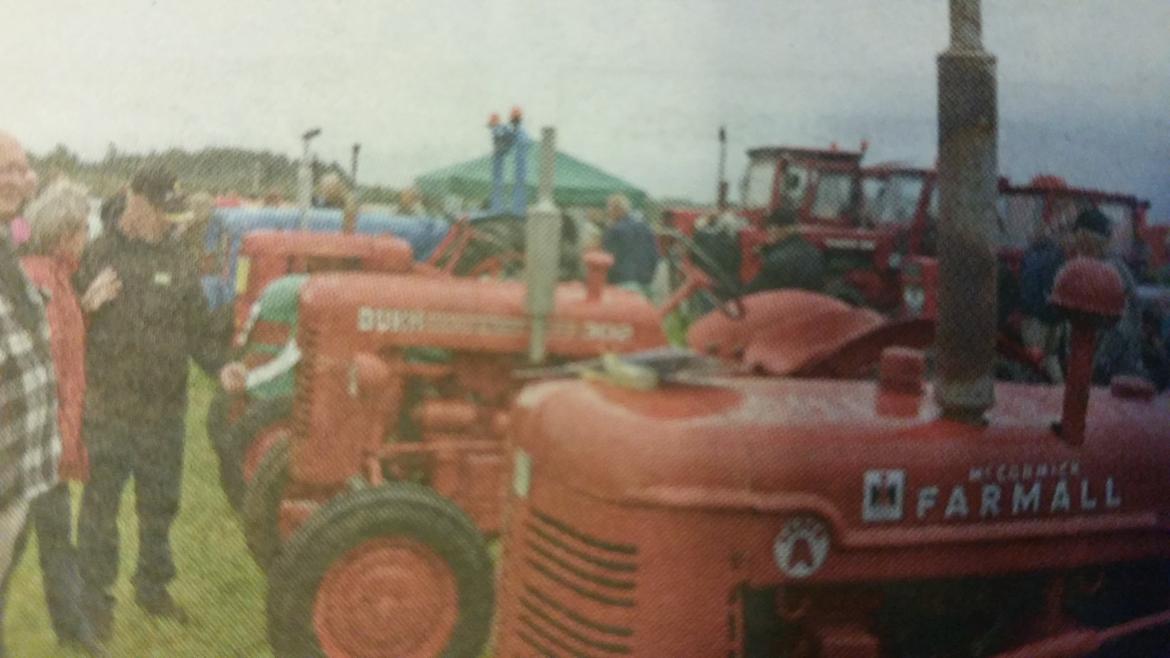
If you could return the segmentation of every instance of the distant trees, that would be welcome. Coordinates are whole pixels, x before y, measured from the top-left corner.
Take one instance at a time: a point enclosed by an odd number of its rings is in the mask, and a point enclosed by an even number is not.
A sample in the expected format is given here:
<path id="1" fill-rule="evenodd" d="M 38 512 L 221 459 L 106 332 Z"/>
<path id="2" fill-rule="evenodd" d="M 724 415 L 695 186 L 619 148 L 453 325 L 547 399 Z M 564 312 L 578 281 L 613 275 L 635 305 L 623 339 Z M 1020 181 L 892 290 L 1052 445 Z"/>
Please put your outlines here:
<path id="1" fill-rule="evenodd" d="M 247 196 L 262 196 L 274 192 L 290 199 L 295 196 L 298 162 L 285 155 L 239 148 L 211 147 L 192 152 L 176 148 L 145 155 L 121 152 L 114 143 L 110 143 L 102 160 L 87 163 L 63 144 L 41 156 L 32 153 L 29 159 L 44 181 L 63 174 L 87 185 L 96 195 L 106 196 L 123 186 L 147 157 L 160 157 L 168 161 L 188 191 L 200 190 L 219 195 L 233 192 Z M 397 198 L 397 192 L 381 186 L 359 186 L 359 199 L 368 202 L 388 202 Z M 348 180 L 347 170 L 336 162 L 316 163 L 315 174 L 334 172 Z"/>

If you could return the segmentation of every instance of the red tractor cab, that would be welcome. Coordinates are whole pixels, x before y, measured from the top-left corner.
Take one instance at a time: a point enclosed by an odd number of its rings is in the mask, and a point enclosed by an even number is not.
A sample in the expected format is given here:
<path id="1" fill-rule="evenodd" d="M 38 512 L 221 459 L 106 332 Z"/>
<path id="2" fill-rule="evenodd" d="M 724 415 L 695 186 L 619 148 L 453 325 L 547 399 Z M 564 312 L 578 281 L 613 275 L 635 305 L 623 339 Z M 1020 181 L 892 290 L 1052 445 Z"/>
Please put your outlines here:
<path id="1" fill-rule="evenodd" d="M 738 272 L 726 272 L 746 283 L 758 274 L 760 266 L 759 248 L 764 242 L 763 224 L 766 217 L 777 208 L 790 207 L 797 211 L 800 223 L 809 230 L 829 235 L 848 230 L 857 220 L 856 216 L 860 195 L 856 180 L 865 148 L 855 151 L 841 150 L 834 145 L 827 149 L 783 146 L 753 148 L 748 151 L 749 162 L 741 183 L 741 204 L 734 212 L 747 224 L 735 234 L 740 254 Z M 664 211 L 663 225 L 684 235 L 693 237 L 701 221 L 716 214 L 716 209 L 674 208 Z"/>
<path id="2" fill-rule="evenodd" d="M 854 177 L 848 203 L 837 202 L 842 221 L 833 223 L 822 221 L 806 224 L 803 235 L 823 250 L 830 275 L 838 280 L 834 293 L 857 305 L 862 305 L 890 314 L 896 313 L 902 302 L 900 270 L 906 259 L 932 250 L 935 226 L 935 176 L 933 171 L 901 165 L 892 164 L 864 168 Z M 830 199 L 821 199 L 822 190 L 818 187 L 815 204 L 830 206 L 834 199 L 846 198 L 842 193 L 830 193 Z"/>

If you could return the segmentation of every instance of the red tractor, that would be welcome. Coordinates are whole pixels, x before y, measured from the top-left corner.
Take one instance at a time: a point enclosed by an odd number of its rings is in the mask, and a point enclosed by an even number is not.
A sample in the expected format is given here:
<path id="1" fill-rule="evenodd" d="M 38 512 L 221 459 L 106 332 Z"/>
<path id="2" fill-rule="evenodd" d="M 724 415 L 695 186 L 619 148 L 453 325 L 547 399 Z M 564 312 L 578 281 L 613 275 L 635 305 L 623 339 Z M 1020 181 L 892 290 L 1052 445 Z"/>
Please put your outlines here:
<path id="1" fill-rule="evenodd" d="M 899 267 L 904 258 L 930 248 L 934 232 L 935 176 L 930 170 L 890 164 L 862 168 L 860 162 L 866 148 L 855 151 L 777 147 L 750 149 L 749 164 L 743 187 L 743 206 L 739 213 L 747 223 L 735 236 L 738 243 L 737 274 L 745 284 L 758 274 L 760 263 L 758 252 L 764 241 L 763 221 L 773 209 L 784 206 L 797 209 L 803 235 L 825 252 L 831 276 L 838 282 L 836 293 L 854 303 L 893 313 L 901 303 Z M 667 210 L 665 225 L 691 237 L 704 230 L 712 211 L 689 210 Z"/>
<path id="2" fill-rule="evenodd" d="M 791 207 L 798 211 L 802 223 L 809 227 L 822 227 L 829 230 L 853 222 L 858 200 L 856 180 L 864 150 L 854 151 L 839 150 L 835 145 L 828 149 L 781 146 L 756 148 L 748 151 L 749 164 L 742 181 L 742 204 L 737 213 L 748 222 L 746 229 L 738 232 L 737 237 L 741 254 L 739 270 L 736 274 L 744 282 L 750 281 L 758 272 L 760 264 L 757 248 L 761 242 L 763 222 L 770 212 L 780 207 Z M 694 236 L 699 222 L 713 214 L 712 209 L 667 209 L 662 220 L 665 226 L 687 236 Z"/>
<path id="3" fill-rule="evenodd" d="M 1170 656 L 1170 404 L 1145 381 L 1122 377 L 1099 389 L 1089 385 L 1097 330 L 1121 314 L 1125 295 L 1118 272 L 1101 261 L 1074 258 L 1058 276 L 1051 300 L 1066 313 L 1071 331 L 1068 380 L 1064 386 L 994 382 L 996 259 L 994 73 L 980 46 L 978 2 L 952 1 L 952 49 L 940 56 L 940 155 L 939 318 L 930 361 L 903 333 L 872 314 L 805 292 L 744 299 L 746 323 L 711 327 L 703 320 L 691 332 L 694 348 L 750 364 L 757 376 L 730 376 L 687 370 L 648 375 L 658 386 L 634 388 L 607 382 L 604 371 L 589 380 L 534 385 L 519 395 L 509 424 L 514 464 L 502 566 L 495 652 L 502 656 L 707 656 L 804 658 Z M 772 305 L 773 322 L 754 319 Z"/>
<path id="4" fill-rule="evenodd" d="M 510 456 L 503 446 L 509 406 L 522 382 L 511 373 L 523 365 L 530 332 L 521 282 L 358 274 L 324 274 L 311 278 L 302 288 L 298 338 L 301 354 L 290 441 L 279 441 L 263 459 L 246 500 L 261 501 L 269 514 L 269 636 L 276 653 L 282 656 L 476 656 L 485 641 L 493 612 L 493 567 L 484 539 L 499 532 L 510 473 Z M 638 294 L 603 285 L 609 257 L 592 256 L 589 282 L 560 284 L 547 325 L 547 352 L 553 363 L 665 345 L 660 313 Z"/>
<path id="5" fill-rule="evenodd" d="M 292 231 L 258 231 L 245 235 L 236 268 L 236 291 L 234 303 L 234 348 L 251 372 L 246 396 L 231 398 L 219 392 L 208 411 L 208 433 L 219 459 L 221 482 L 233 508 L 241 508 L 246 485 L 272 441 L 287 430 L 296 362 L 297 293 L 307 274 L 331 271 L 362 271 L 431 277 L 455 274 L 469 276 L 502 273 L 507 265 L 522 260 L 512 244 L 497 245 L 498 226 L 480 230 L 467 221 L 456 222 L 426 263 L 414 261 L 408 242 L 393 236 Z"/>

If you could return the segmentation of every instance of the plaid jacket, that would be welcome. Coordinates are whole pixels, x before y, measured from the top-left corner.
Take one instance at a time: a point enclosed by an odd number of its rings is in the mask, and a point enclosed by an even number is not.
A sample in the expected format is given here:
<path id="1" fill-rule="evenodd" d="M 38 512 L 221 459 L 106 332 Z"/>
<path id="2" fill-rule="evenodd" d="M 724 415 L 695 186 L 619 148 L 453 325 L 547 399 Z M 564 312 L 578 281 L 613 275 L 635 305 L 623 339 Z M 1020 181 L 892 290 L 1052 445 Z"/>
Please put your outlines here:
<path id="1" fill-rule="evenodd" d="M 21 272 L 5 236 L 0 233 L 0 258 L 12 258 L 23 285 L 19 290 L 8 290 L 9 286 L 0 285 L 0 511 L 21 500 L 30 500 L 56 484 L 61 447 L 57 422 L 57 386 L 51 358 L 48 328 L 44 313 L 44 305 L 40 294 Z M 26 295 L 37 311 L 35 325 L 26 329 L 11 301 L 14 294 Z"/>

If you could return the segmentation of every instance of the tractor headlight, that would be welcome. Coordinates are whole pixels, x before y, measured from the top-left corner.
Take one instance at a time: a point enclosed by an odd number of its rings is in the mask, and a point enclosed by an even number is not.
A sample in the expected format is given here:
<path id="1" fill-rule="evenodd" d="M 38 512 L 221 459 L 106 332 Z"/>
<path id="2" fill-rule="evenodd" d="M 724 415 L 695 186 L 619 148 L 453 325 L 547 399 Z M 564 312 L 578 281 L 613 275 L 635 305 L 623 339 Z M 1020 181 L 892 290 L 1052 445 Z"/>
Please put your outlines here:
<path id="1" fill-rule="evenodd" d="M 530 492 L 532 472 L 532 458 L 525 450 L 517 448 L 514 454 L 513 475 L 512 487 L 514 495 L 520 498 L 527 498 Z"/>

